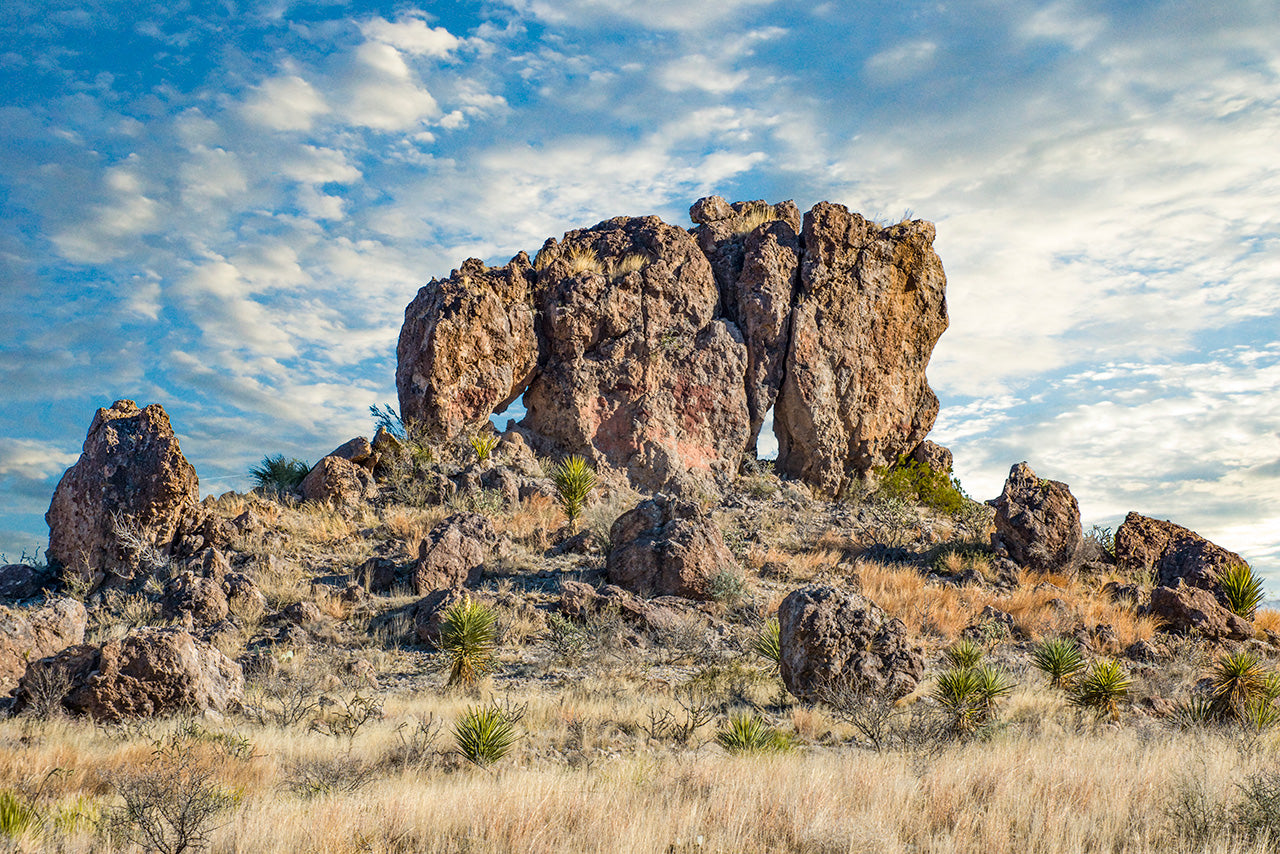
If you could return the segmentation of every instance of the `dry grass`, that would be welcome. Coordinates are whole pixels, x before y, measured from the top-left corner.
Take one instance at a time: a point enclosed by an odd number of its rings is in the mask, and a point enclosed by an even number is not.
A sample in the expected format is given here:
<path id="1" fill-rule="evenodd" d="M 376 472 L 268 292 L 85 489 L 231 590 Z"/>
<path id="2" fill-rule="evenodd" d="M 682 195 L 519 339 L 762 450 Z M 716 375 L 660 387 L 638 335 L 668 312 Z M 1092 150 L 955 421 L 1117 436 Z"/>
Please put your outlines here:
<path id="1" fill-rule="evenodd" d="M 749 234 L 761 225 L 779 219 L 774 207 L 766 203 L 757 201 L 746 204 L 733 220 L 732 227 L 734 234 L 739 235 Z"/>
<path id="2" fill-rule="evenodd" d="M 1270 609 L 1259 609 L 1256 613 L 1254 620 L 1254 628 L 1256 633 L 1260 638 L 1265 639 L 1267 631 L 1275 633 L 1280 632 L 1280 610 Z"/>
<path id="3" fill-rule="evenodd" d="M 576 245 L 566 248 L 561 256 L 568 266 L 570 275 L 575 275 L 586 272 L 603 274 L 605 266 L 593 248 L 585 245 Z"/>
<path id="4" fill-rule="evenodd" d="M 637 272 L 649 264 L 652 259 L 648 253 L 642 252 L 628 252 L 619 259 L 609 264 L 609 277 L 613 280 L 620 279 L 633 272 Z"/>

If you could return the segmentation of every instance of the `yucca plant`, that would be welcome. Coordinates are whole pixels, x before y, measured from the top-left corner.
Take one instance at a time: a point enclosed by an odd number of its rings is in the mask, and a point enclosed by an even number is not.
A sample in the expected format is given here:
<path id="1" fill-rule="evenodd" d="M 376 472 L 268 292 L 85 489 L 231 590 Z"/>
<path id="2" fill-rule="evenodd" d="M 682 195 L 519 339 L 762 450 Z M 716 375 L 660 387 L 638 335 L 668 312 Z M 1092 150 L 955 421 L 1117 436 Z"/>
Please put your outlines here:
<path id="1" fill-rule="evenodd" d="M 780 649 L 780 624 L 778 618 L 774 617 L 768 619 L 762 626 L 759 632 L 752 642 L 751 648 L 757 655 L 779 665 L 781 656 Z"/>
<path id="2" fill-rule="evenodd" d="M 455 724 L 453 731 L 457 752 L 476 765 L 483 767 L 493 764 L 503 758 L 518 739 L 516 728 L 504 710 L 495 704 L 484 706 L 469 707 L 463 715 Z"/>
<path id="3" fill-rule="evenodd" d="M 492 434 L 482 434 L 473 435 L 469 440 L 470 444 L 475 451 L 479 462 L 483 463 L 487 461 L 498 444 L 500 440 L 499 436 Z"/>
<path id="4" fill-rule="evenodd" d="M 951 667 L 938 675 L 931 695 L 948 717 L 951 730 L 960 735 L 967 735 L 988 724 L 994 719 L 995 702 L 1012 692 L 1014 686 L 1003 671 L 991 666 L 974 667 Z"/>
<path id="5" fill-rule="evenodd" d="M 561 505 L 571 525 L 575 526 L 596 483 L 596 475 L 594 471 L 583 457 L 575 455 L 569 457 L 554 467 L 552 473 L 552 478 Z"/>
<path id="6" fill-rule="evenodd" d="M 1211 702 L 1216 717 L 1220 719 L 1237 719 L 1249 704 L 1263 697 L 1268 685 L 1268 678 L 1259 659 L 1249 652 L 1240 651 L 1232 653 L 1224 653 L 1217 659 L 1209 676 L 1212 683 Z"/>
<path id="7" fill-rule="evenodd" d="M 942 652 L 944 657 L 953 668 L 972 668 L 978 666 L 984 654 L 982 647 L 971 639 L 965 638 L 958 641 Z"/>
<path id="8" fill-rule="evenodd" d="M 790 741 L 784 734 L 770 727 L 762 719 L 745 714 L 731 715 L 724 728 L 719 731 L 715 737 L 718 744 L 730 753 L 753 753 L 783 751 L 790 749 Z"/>
<path id="9" fill-rule="evenodd" d="M 1078 646 L 1073 639 L 1062 637 L 1044 639 L 1035 646 L 1032 652 L 1032 662 L 1035 667 L 1049 677 L 1050 687 L 1061 688 L 1067 686 L 1078 673 L 1085 668 L 1085 663 Z"/>
<path id="10" fill-rule="evenodd" d="M 1119 662 L 1110 658 L 1095 660 L 1088 668 L 1080 679 L 1076 681 L 1069 696 L 1069 700 L 1073 705 L 1094 710 L 1100 717 L 1105 716 L 1113 719 L 1117 716 L 1119 701 L 1127 695 L 1132 685 L 1132 680 Z"/>
<path id="11" fill-rule="evenodd" d="M 1248 703 L 1239 713 L 1238 717 L 1242 726 L 1251 731 L 1260 733 L 1273 728 L 1280 722 L 1280 710 L 1273 701 L 1263 696 L 1259 696 Z"/>
<path id="12" fill-rule="evenodd" d="M 1215 721 L 1215 714 L 1211 698 L 1200 695 L 1193 695 L 1187 701 L 1177 703 L 1173 715 L 1173 720 L 1184 729 L 1188 729 L 1207 726 Z"/>
<path id="13" fill-rule="evenodd" d="M 311 468 L 309 464 L 296 458 L 287 459 L 281 454 L 273 456 L 265 456 L 259 464 L 250 468 L 249 473 L 257 488 L 267 489 L 279 493 L 288 492 L 297 488 L 307 476 Z"/>
<path id="14" fill-rule="evenodd" d="M 1256 614 L 1257 609 L 1264 599 L 1265 594 L 1262 581 L 1247 563 L 1233 563 L 1219 573 L 1218 579 L 1220 587 L 1232 612 L 1243 618 L 1252 620 Z"/>
<path id="15" fill-rule="evenodd" d="M 493 667 L 497 640 L 496 616 L 490 608 L 482 603 L 466 598 L 448 608 L 441 623 L 439 648 L 449 657 L 450 667 L 448 686 L 471 687 Z"/>
<path id="16" fill-rule="evenodd" d="M 36 811 L 27 801 L 14 791 L 9 789 L 0 790 L 0 837 L 17 838 L 40 822 Z"/>

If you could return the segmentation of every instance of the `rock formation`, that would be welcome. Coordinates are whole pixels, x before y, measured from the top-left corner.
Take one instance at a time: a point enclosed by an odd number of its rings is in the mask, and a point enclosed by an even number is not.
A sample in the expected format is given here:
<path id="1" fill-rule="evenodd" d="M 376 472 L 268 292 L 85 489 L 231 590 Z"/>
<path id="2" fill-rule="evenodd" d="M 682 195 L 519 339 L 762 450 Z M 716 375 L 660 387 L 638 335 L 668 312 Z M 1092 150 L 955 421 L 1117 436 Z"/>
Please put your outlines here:
<path id="1" fill-rule="evenodd" d="M 310 471 L 300 485 L 300 492 L 305 500 L 337 507 L 350 507 L 377 497 L 378 489 L 370 470 L 347 459 L 333 454 L 321 459 Z"/>
<path id="2" fill-rule="evenodd" d="M 1065 483 L 1038 478 L 1026 462 L 1012 466 L 1001 496 L 996 500 L 995 531 L 992 537 L 994 548 L 1005 553 L 1016 563 L 1033 570 L 1072 570 L 1078 564 L 1083 543 L 1083 537 L 1077 501 Z"/>
<path id="3" fill-rule="evenodd" d="M 28 662 L 52 655 L 67 647 L 83 641 L 87 623 L 87 612 L 82 604 L 70 598 L 59 598 L 36 608 L 8 608 L 0 606 L 0 694 L 6 693 L 14 687 L 26 669 Z"/>
<path id="4" fill-rule="evenodd" d="M 109 408 L 98 410 L 90 427 L 79 460 L 61 478 L 45 518 L 50 527 L 49 561 L 96 583 L 110 577 L 129 578 L 138 570 L 141 551 L 152 549 L 164 557 L 173 550 L 183 528 L 198 518 L 199 485 L 195 470 L 183 456 L 164 408 L 155 403 L 140 410 L 131 400 L 119 400 Z"/>
<path id="5" fill-rule="evenodd" d="M 499 544 L 499 539 L 489 518 L 481 514 L 463 513 L 449 517 L 432 529 L 420 545 L 418 558 L 411 571 L 415 590 L 421 596 L 437 590 L 478 584 L 481 577 L 484 563 L 493 556 Z"/>
<path id="6" fill-rule="evenodd" d="M 917 449 L 934 422 L 938 404 L 924 377 L 931 349 L 947 324 L 943 267 L 932 249 L 933 225 L 919 220 L 883 228 L 838 205 L 822 202 L 802 217 L 793 203 L 735 202 L 709 196 L 692 206 L 693 234 L 652 217 L 616 218 L 548 240 L 532 266 L 523 252 L 501 269 L 470 259 L 447 279 L 426 285 L 408 307 L 398 349 L 397 383 L 402 415 L 436 441 L 450 441 L 481 428 L 490 416 L 523 394 L 527 413 L 519 429 L 537 451 L 555 457 L 581 453 L 598 468 L 621 473 L 637 488 L 686 494 L 691 488 L 713 491 L 737 473 L 744 457 L 752 455 L 761 426 L 772 406 L 782 469 L 828 495 L 838 494 L 856 479 Z"/>
<path id="7" fill-rule="evenodd" d="M 923 675 L 924 661 L 921 647 L 910 639 L 903 623 L 895 618 L 890 618 L 874 603 L 856 593 L 825 586 L 808 586 L 792 592 L 779 606 L 781 676 L 788 690 L 797 697 L 808 702 L 820 700 L 827 686 L 842 686 L 895 700 L 910 693 Z"/>
<path id="8" fill-rule="evenodd" d="M 1174 587 L 1180 579 L 1192 586 L 1218 593 L 1218 573 L 1232 565 L 1246 563 L 1241 556 L 1217 545 L 1184 527 L 1131 512 L 1116 532 L 1115 541 L 1116 560 L 1121 569 L 1129 571 L 1152 571 L 1156 586 Z"/>
<path id="9" fill-rule="evenodd" d="M 676 499 L 661 494 L 642 502 L 634 509 L 620 516 L 612 525 L 610 538 L 612 546 L 607 558 L 607 575 L 610 583 L 643 596 L 678 596 L 693 599 L 710 599 L 713 580 L 718 574 L 736 571 L 736 565 L 715 523 L 691 501 Z"/>
<path id="10" fill-rule="evenodd" d="M 1160 620 L 1165 629 L 1181 634 L 1196 634 L 1211 640 L 1231 639 L 1236 640 L 1246 640 L 1254 634 L 1250 623 L 1220 605 L 1211 592 L 1185 583 L 1180 579 L 1172 586 L 1157 586 L 1152 590 L 1150 604 L 1145 611 Z"/>

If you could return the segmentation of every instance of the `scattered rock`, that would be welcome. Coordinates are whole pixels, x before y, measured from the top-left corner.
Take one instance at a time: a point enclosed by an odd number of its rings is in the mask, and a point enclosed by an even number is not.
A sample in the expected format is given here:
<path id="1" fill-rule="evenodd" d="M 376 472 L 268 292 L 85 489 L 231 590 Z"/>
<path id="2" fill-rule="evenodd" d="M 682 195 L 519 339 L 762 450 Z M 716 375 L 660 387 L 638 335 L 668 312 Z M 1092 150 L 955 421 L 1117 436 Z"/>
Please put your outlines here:
<path id="1" fill-rule="evenodd" d="M 855 690 L 863 690 L 891 699 L 902 697 L 913 690 L 924 672 L 924 659 L 920 645 L 912 642 L 901 620 L 888 617 L 882 609 L 859 594 L 824 586 L 808 586 L 790 593 L 779 606 L 781 673 L 785 685 L 792 694 L 807 702 L 819 700 L 825 685 L 845 683 Z"/>
<path id="2" fill-rule="evenodd" d="M 336 507 L 351 507 L 377 498 L 378 490 L 368 470 L 346 459 L 334 456 L 326 456 L 315 465 L 299 487 L 305 500 Z"/>
<path id="3" fill-rule="evenodd" d="M 644 596 L 677 596 L 693 599 L 706 599 L 710 597 L 713 580 L 722 572 L 736 572 L 737 566 L 716 525 L 694 502 L 659 494 L 619 517 L 611 528 L 611 549 L 607 558 L 607 575 L 610 583 Z"/>
<path id="4" fill-rule="evenodd" d="M 1206 590 L 1191 586 L 1179 579 L 1174 587 L 1160 586 L 1153 589 L 1147 612 L 1163 621 L 1166 630 L 1181 634 L 1196 634 L 1212 640 L 1227 639 L 1244 640 L 1252 636 L 1252 628 L 1250 623 L 1218 604 L 1213 594 Z"/>
<path id="5" fill-rule="evenodd" d="M 459 588 L 451 587 L 433 591 L 425 595 L 416 605 L 413 612 L 413 619 L 415 634 L 421 643 L 435 646 L 439 644 L 441 624 L 448 609 L 467 598 L 469 594 L 465 593 Z"/>
<path id="6" fill-rule="evenodd" d="M 156 403 L 139 410 L 132 400 L 118 400 L 109 408 L 98 410 L 89 429 L 79 460 L 62 476 L 45 517 L 50 527 L 49 561 L 98 585 L 104 578 L 132 578 L 144 559 L 144 549 L 167 557 L 184 528 L 198 515 L 199 490 L 196 472 L 183 456 L 164 408 Z"/>
<path id="7" fill-rule="evenodd" d="M 493 413 L 501 411 L 524 392 L 538 362 L 539 346 L 535 335 L 532 287 L 534 273 L 526 254 L 522 252 L 503 268 L 488 268 L 478 259 L 469 259 L 446 280 L 433 280 L 421 289 L 406 310 L 397 348 L 396 380 L 401 416 L 436 441 L 454 439 L 482 427 Z"/>
<path id="8" fill-rule="evenodd" d="M 926 466 L 933 471 L 939 474 L 950 475 L 953 469 L 953 457 L 951 451 L 946 447 L 929 440 L 924 440 L 911 452 L 911 459 Z"/>
<path id="9" fill-rule="evenodd" d="M 331 452 L 328 456 L 336 457 L 347 460 L 372 472 L 378 463 L 378 456 L 369 440 L 362 436 L 351 439 Z"/>
<path id="10" fill-rule="evenodd" d="M 83 642 L 87 621 L 87 613 L 81 602 L 68 598 L 58 598 L 34 608 L 11 608 L 0 606 L 0 695 L 13 689 L 26 669 L 28 662 L 52 655 L 66 647 Z"/>
<path id="11" fill-rule="evenodd" d="M 1115 549 L 1117 565 L 1123 570 L 1131 572 L 1152 571 L 1157 586 L 1173 587 L 1179 579 L 1190 585 L 1217 593 L 1219 589 L 1217 578 L 1219 572 L 1234 564 L 1246 564 L 1242 557 L 1205 539 L 1191 530 L 1167 521 L 1161 521 L 1130 512 L 1115 534 Z"/>
<path id="12" fill-rule="evenodd" d="M 100 646 L 77 644 L 55 655 L 31 663 L 18 689 L 15 710 L 21 710 L 26 700 L 25 692 L 41 669 L 61 669 L 71 684 L 61 703 L 68 711 L 108 722 L 131 718 L 169 714 L 232 710 L 240 705 L 243 694 L 243 676 L 240 666 L 212 647 L 180 629 L 143 627 L 132 631 L 121 639 L 109 641 Z"/>
<path id="13" fill-rule="evenodd" d="M 499 539 L 489 519 L 481 514 L 463 513 L 449 517 L 435 527 L 421 543 L 418 558 L 412 569 L 414 589 L 420 596 L 439 589 L 475 585 L 480 581 L 485 563 L 493 557 L 498 546 Z"/>
<path id="14" fill-rule="evenodd" d="M 992 606 L 987 604 L 970 625 L 963 630 L 962 637 L 983 641 L 995 638 L 1001 639 L 1022 638 L 1025 634 L 1011 615 Z"/>
<path id="15" fill-rule="evenodd" d="M 221 580 L 200 575 L 191 570 L 185 570 L 167 582 L 162 608 L 162 615 L 169 619 L 186 620 L 188 616 L 193 626 L 208 627 L 225 620 L 229 612 L 228 600 Z"/>
<path id="16" fill-rule="evenodd" d="M 935 232 L 931 223 L 913 220 L 884 229 L 839 205 L 822 202 L 805 214 L 801 241 L 804 248 L 797 301 L 793 309 L 784 381 L 774 412 L 779 469 L 805 481 L 823 495 L 835 496 L 876 467 L 894 464 L 899 455 L 913 451 L 931 430 L 939 404 L 924 375 L 934 344 L 947 326 L 944 268 L 932 248 Z"/>
<path id="17" fill-rule="evenodd" d="M 994 547 L 1019 564 L 1033 570 L 1073 570 L 1077 566 L 1083 542 L 1078 504 L 1065 483 L 1038 478 L 1030 467 L 1024 462 L 1012 466 L 1002 494 L 996 501 Z"/>
<path id="18" fill-rule="evenodd" d="M 46 567 L 35 567 L 25 564 L 0 565 L 0 600 L 15 601 L 31 598 L 41 594 L 44 589 L 56 586 L 56 577 Z"/>
<path id="19" fill-rule="evenodd" d="M 397 564 L 389 559 L 375 556 L 368 559 L 359 567 L 354 575 L 355 580 L 366 588 L 372 593 L 388 594 L 395 584 Z"/>
<path id="20" fill-rule="evenodd" d="M 311 602 L 302 601 L 291 604 L 287 606 L 279 612 L 278 617 L 282 620 L 292 625 L 304 627 L 318 623 L 324 617 L 317 605 Z"/>

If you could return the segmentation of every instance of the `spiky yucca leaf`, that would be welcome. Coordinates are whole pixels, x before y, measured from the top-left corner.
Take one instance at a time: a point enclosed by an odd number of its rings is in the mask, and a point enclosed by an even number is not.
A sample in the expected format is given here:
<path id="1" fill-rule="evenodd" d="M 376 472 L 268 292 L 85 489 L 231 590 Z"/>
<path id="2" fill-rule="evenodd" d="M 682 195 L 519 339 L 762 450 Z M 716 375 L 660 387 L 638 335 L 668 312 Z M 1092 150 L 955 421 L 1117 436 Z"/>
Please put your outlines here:
<path id="1" fill-rule="evenodd" d="M 482 463 L 488 460 L 494 450 L 500 441 L 500 437 L 496 435 L 483 433 L 472 436 L 468 441 L 476 453 L 478 461 Z"/>
<path id="2" fill-rule="evenodd" d="M 596 483 L 596 474 L 584 458 L 574 454 L 554 467 L 552 473 L 552 478 L 562 507 L 571 525 L 575 524 L 586 504 L 588 498 Z"/>
<path id="3" fill-rule="evenodd" d="M 983 648 L 972 640 L 967 638 L 962 638 L 943 651 L 943 655 L 951 666 L 958 668 L 970 668 L 978 666 L 983 656 Z"/>
<path id="4" fill-rule="evenodd" d="M 763 625 L 752 643 L 751 650 L 758 655 L 776 664 L 780 663 L 780 624 L 778 618 L 774 617 L 768 619 Z"/>
<path id="5" fill-rule="evenodd" d="M 1268 686 L 1268 678 L 1258 657 L 1246 651 L 1222 654 L 1216 661 L 1210 674 L 1212 685 L 1211 701 L 1216 716 L 1221 719 L 1238 719 L 1248 704 L 1262 697 Z"/>
<path id="6" fill-rule="evenodd" d="M 264 456 L 262 462 L 250 468 L 250 475 L 253 479 L 256 487 L 281 492 L 286 492 L 296 489 L 306 477 L 311 467 L 304 461 L 295 458 L 286 459 L 282 453 L 274 456 Z"/>
<path id="7" fill-rule="evenodd" d="M 1043 639 L 1032 651 L 1032 662 L 1035 667 L 1049 677 L 1050 685 L 1056 688 L 1065 687 L 1086 665 L 1077 644 L 1073 639 L 1061 637 Z"/>
<path id="8" fill-rule="evenodd" d="M 469 707 L 464 714 L 455 724 L 453 733 L 458 753 L 477 765 L 486 766 L 498 761 L 507 754 L 518 738 L 515 726 L 504 711 L 496 705 Z"/>
<path id="9" fill-rule="evenodd" d="M 1093 662 L 1084 674 L 1074 685 L 1069 698 L 1071 703 L 1080 707 L 1093 709 L 1099 716 L 1117 717 L 1119 701 L 1127 695 L 1132 685 L 1132 680 L 1119 662 L 1110 658 L 1104 658 Z"/>
<path id="10" fill-rule="evenodd" d="M 1253 571 L 1249 565 L 1244 563 L 1233 563 L 1219 574 L 1219 584 L 1232 612 L 1243 618 L 1252 620 L 1265 597 L 1265 593 L 1262 581 Z"/>
<path id="11" fill-rule="evenodd" d="M 16 792 L 10 789 L 0 790 L 0 837 L 15 838 L 20 836 L 39 823 L 40 817 L 33 807 L 22 797 Z"/>
<path id="12" fill-rule="evenodd" d="M 729 753 L 752 753 L 788 750 L 791 744 L 785 735 L 767 725 L 763 720 L 749 715 L 741 714 L 731 716 L 724 727 L 716 734 L 716 741 Z"/>
<path id="13" fill-rule="evenodd" d="M 450 663 L 449 685 L 471 686 L 493 667 L 497 633 L 496 616 L 488 606 L 468 598 L 454 604 L 446 611 L 440 627 L 440 649 L 449 657 Z"/>
<path id="14" fill-rule="evenodd" d="M 960 735 L 967 735 L 991 722 L 994 718 L 996 701 L 1012 692 L 1014 685 L 1003 671 L 993 666 L 974 667 L 951 667 L 937 676 L 932 696 L 949 718 L 952 731 Z"/>

